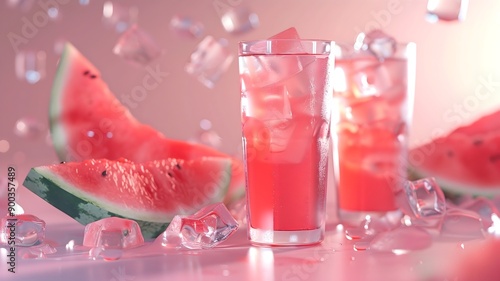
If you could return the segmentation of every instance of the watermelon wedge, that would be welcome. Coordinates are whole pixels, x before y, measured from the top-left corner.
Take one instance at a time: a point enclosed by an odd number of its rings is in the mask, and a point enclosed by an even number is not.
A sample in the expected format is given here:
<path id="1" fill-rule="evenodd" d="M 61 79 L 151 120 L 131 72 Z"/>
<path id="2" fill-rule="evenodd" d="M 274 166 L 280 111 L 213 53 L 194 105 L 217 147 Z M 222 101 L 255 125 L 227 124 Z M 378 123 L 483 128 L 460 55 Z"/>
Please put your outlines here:
<path id="1" fill-rule="evenodd" d="M 491 196 L 500 195 L 500 122 L 500 110 L 484 116 L 469 124 L 459 127 L 447 135 L 415 148 L 411 150 L 409 155 L 411 170 L 415 177 L 423 177 L 434 176 L 443 189 L 450 197 L 464 195 L 474 195 Z"/>
<path id="2" fill-rule="evenodd" d="M 102 78 L 98 69 L 90 62 L 71 44 L 67 43 L 60 59 L 52 90 L 50 104 L 50 128 L 53 145 L 61 161 L 81 161 L 87 159 L 108 159 L 113 160 L 125 158 L 138 163 L 169 158 L 186 159 L 194 159 L 205 156 L 224 157 L 230 156 L 207 146 L 187 142 L 168 138 L 148 125 L 143 124 L 133 117 L 129 110 L 116 98 Z M 244 172 L 242 162 L 232 157 L 232 176 L 230 189 L 225 199 L 225 203 L 235 201 L 244 195 Z"/>
<path id="3" fill-rule="evenodd" d="M 119 217 L 132 219 L 138 222 L 145 238 L 154 238 L 164 231 L 168 224 L 175 215 L 182 214 L 192 214 L 208 204 L 220 202 L 226 193 L 231 177 L 231 162 L 230 158 L 205 157 L 192 160 L 166 159 L 139 163 L 135 163 L 125 159 L 121 159 L 114 161 L 105 159 L 66 163 L 32 168 L 24 181 L 24 186 L 49 203 L 84 225 L 108 217 Z"/>

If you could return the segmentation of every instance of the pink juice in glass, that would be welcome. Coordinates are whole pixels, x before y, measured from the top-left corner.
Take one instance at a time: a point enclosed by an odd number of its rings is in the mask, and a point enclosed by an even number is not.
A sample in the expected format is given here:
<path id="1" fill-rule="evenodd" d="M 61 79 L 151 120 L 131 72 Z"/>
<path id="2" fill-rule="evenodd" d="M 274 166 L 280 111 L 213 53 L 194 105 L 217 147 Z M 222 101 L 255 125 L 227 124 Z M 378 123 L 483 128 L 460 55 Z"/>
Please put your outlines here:
<path id="1" fill-rule="evenodd" d="M 360 55 L 343 58 L 336 57 L 335 73 L 336 77 L 335 88 L 336 103 L 334 131 L 334 159 L 335 181 L 338 193 L 339 215 L 343 221 L 354 222 L 358 219 L 362 219 L 366 214 L 381 215 L 398 210 L 395 199 L 395 193 L 407 176 L 406 171 L 408 130 L 411 116 L 412 95 L 409 91 L 408 59 L 403 57 L 390 57 L 382 59 L 369 55 Z"/>
<path id="2" fill-rule="evenodd" d="M 243 143 L 247 181 L 247 208 L 251 240 L 256 243 L 273 244 L 309 244 L 319 242 L 323 238 L 325 209 L 331 99 L 331 90 L 328 92 L 327 70 L 332 64 L 328 54 L 303 54 L 292 54 L 240 55 L 240 73 L 242 86 L 241 101 Z"/>

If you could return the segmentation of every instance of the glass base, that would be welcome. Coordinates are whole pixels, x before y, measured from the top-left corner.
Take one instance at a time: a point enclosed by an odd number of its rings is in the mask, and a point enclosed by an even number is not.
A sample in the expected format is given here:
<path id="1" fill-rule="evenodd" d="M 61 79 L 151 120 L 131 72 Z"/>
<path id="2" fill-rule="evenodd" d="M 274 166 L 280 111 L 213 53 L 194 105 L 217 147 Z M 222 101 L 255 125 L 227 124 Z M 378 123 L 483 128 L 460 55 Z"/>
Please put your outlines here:
<path id="1" fill-rule="evenodd" d="M 338 209 L 338 216 L 341 223 L 353 226 L 359 226 L 359 224 L 369 216 L 373 218 L 380 218 L 385 216 L 391 218 L 397 219 L 401 217 L 402 211 L 398 209 L 390 211 L 377 212 L 369 211 L 357 211 Z"/>
<path id="2" fill-rule="evenodd" d="M 307 245 L 316 244 L 322 242 L 324 235 L 324 227 L 312 230 L 283 231 L 268 230 L 256 229 L 249 226 L 249 238 L 252 244 L 263 245 L 286 246 Z"/>

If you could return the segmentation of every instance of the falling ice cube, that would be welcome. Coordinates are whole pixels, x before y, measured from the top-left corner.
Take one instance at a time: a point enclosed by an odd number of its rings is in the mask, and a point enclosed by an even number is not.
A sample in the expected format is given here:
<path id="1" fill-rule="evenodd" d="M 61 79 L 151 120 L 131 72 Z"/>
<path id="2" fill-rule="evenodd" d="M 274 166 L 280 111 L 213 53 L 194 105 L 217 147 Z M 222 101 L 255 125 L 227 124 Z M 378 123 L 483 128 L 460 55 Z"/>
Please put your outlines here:
<path id="1" fill-rule="evenodd" d="M 383 31 L 375 29 L 367 33 L 363 33 L 359 34 L 356 40 L 355 48 L 361 50 L 369 52 L 380 60 L 391 57 L 396 51 L 397 44 L 394 38 L 386 34 Z"/>
<path id="2" fill-rule="evenodd" d="M 37 217 L 33 215 L 25 214 L 20 215 L 2 217 L 0 225 L 1 226 L 0 233 L 0 244 L 7 244 L 11 241 L 15 241 L 15 246 L 31 246 L 36 245 L 42 243 L 45 237 L 45 222 Z"/>
<path id="3" fill-rule="evenodd" d="M 15 69 L 16 75 L 20 80 L 24 80 L 31 84 L 34 84 L 38 82 L 45 76 L 46 70 L 46 53 L 43 51 L 21 51 L 16 54 L 15 61 Z"/>
<path id="4" fill-rule="evenodd" d="M 20 137 L 28 139 L 34 139 L 39 137 L 42 133 L 44 129 L 43 125 L 41 123 L 38 119 L 31 117 L 23 117 L 16 121 L 14 129 L 14 133 Z"/>
<path id="5" fill-rule="evenodd" d="M 446 21 L 461 21 L 465 20 L 466 15 L 468 7 L 468 0 L 428 0 L 427 7 L 427 15 L 426 17 L 429 22 Z"/>
<path id="6" fill-rule="evenodd" d="M 207 87 L 209 88 L 213 88 L 222 75 L 228 68 L 233 60 L 234 56 L 231 54 L 226 39 L 221 39 L 217 40 L 211 36 L 206 36 L 198 45 L 195 51 L 190 55 L 190 60 L 185 67 L 185 71 L 195 77 Z"/>
<path id="7" fill-rule="evenodd" d="M 443 192 L 434 178 L 427 178 L 415 181 L 405 181 L 404 188 L 407 196 L 408 202 L 414 214 L 417 218 L 426 217 L 441 217 L 445 213 L 446 207 L 446 201 Z"/>
<path id="8" fill-rule="evenodd" d="M 170 26 L 173 31 L 180 35 L 195 38 L 199 38 L 203 35 L 204 31 L 204 27 L 202 23 L 198 21 L 192 19 L 186 16 L 174 15 L 170 22 Z"/>
<path id="9" fill-rule="evenodd" d="M 166 231 L 157 238 L 155 243 L 159 243 L 164 246 L 169 246 L 181 245 L 186 248 L 193 249 L 197 249 L 212 248 L 225 240 L 238 229 L 238 224 L 229 211 L 223 203 L 217 203 L 206 206 L 191 216 L 175 216 L 169 225 Z"/>
<path id="10" fill-rule="evenodd" d="M 114 47 L 113 52 L 127 61 L 139 65 L 146 65 L 161 55 L 161 49 L 152 37 L 147 33 L 141 29 L 136 26 L 138 25 L 134 25 L 123 33 Z"/>
<path id="11" fill-rule="evenodd" d="M 464 239 L 479 239 L 484 238 L 485 230 L 480 216 L 475 212 L 462 209 L 451 209 L 446 212 L 441 222 L 440 229 L 440 234 L 442 237 Z"/>
<path id="12" fill-rule="evenodd" d="M 135 7 L 131 7 L 121 4 L 119 4 L 115 1 L 106 1 L 103 5 L 103 22 L 105 25 L 115 29 L 116 32 L 121 33 L 128 29 L 130 27 L 137 22 L 138 9 Z"/>
<path id="13" fill-rule="evenodd" d="M 238 34 L 247 32 L 252 30 L 259 25 L 259 20 L 258 15 L 254 13 L 247 7 L 240 5 L 241 6 L 232 7 L 225 10 L 221 17 L 221 21 L 224 28 L 228 33 Z"/>
<path id="14" fill-rule="evenodd" d="M 132 220 L 114 217 L 110 217 L 88 224 L 85 228 L 85 232 L 83 242 L 83 246 L 91 248 L 89 255 L 95 259 L 101 256 L 105 259 L 112 260 L 120 258 L 122 250 L 137 247 L 144 244 L 144 240 L 139 226 L 136 222 Z"/>

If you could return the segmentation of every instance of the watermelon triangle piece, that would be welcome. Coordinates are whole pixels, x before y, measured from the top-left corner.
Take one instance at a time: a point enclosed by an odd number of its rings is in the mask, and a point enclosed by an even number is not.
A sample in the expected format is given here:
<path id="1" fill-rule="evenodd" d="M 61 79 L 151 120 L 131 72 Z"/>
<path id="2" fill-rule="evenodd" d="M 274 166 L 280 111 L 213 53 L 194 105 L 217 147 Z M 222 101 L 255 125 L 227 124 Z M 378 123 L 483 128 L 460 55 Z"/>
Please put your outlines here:
<path id="1" fill-rule="evenodd" d="M 119 217 L 131 219 L 137 221 L 145 238 L 154 238 L 163 232 L 175 215 L 193 214 L 206 205 L 221 201 L 226 193 L 231 177 L 231 162 L 230 158 L 210 157 L 205 157 L 194 160 L 165 159 L 141 163 L 135 163 L 125 159 L 120 159 L 115 161 L 104 159 L 75 162 L 36 167 L 31 169 L 24 182 L 24 186 L 41 198 L 84 225 L 108 217 Z"/>
<path id="2" fill-rule="evenodd" d="M 50 127 L 53 145 L 61 161 L 82 161 L 88 159 L 106 159 L 115 160 L 123 158 L 139 163 L 170 158 L 174 158 L 188 160 L 203 157 L 226 157 L 231 159 L 232 175 L 230 188 L 224 201 L 228 203 L 238 200 L 244 195 L 244 174 L 243 165 L 240 160 L 207 146 L 168 138 L 150 126 L 140 123 L 130 112 L 115 96 L 103 79 L 99 70 L 71 44 L 67 43 L 61 56 L 53 85 L 49 107 Z"/>

